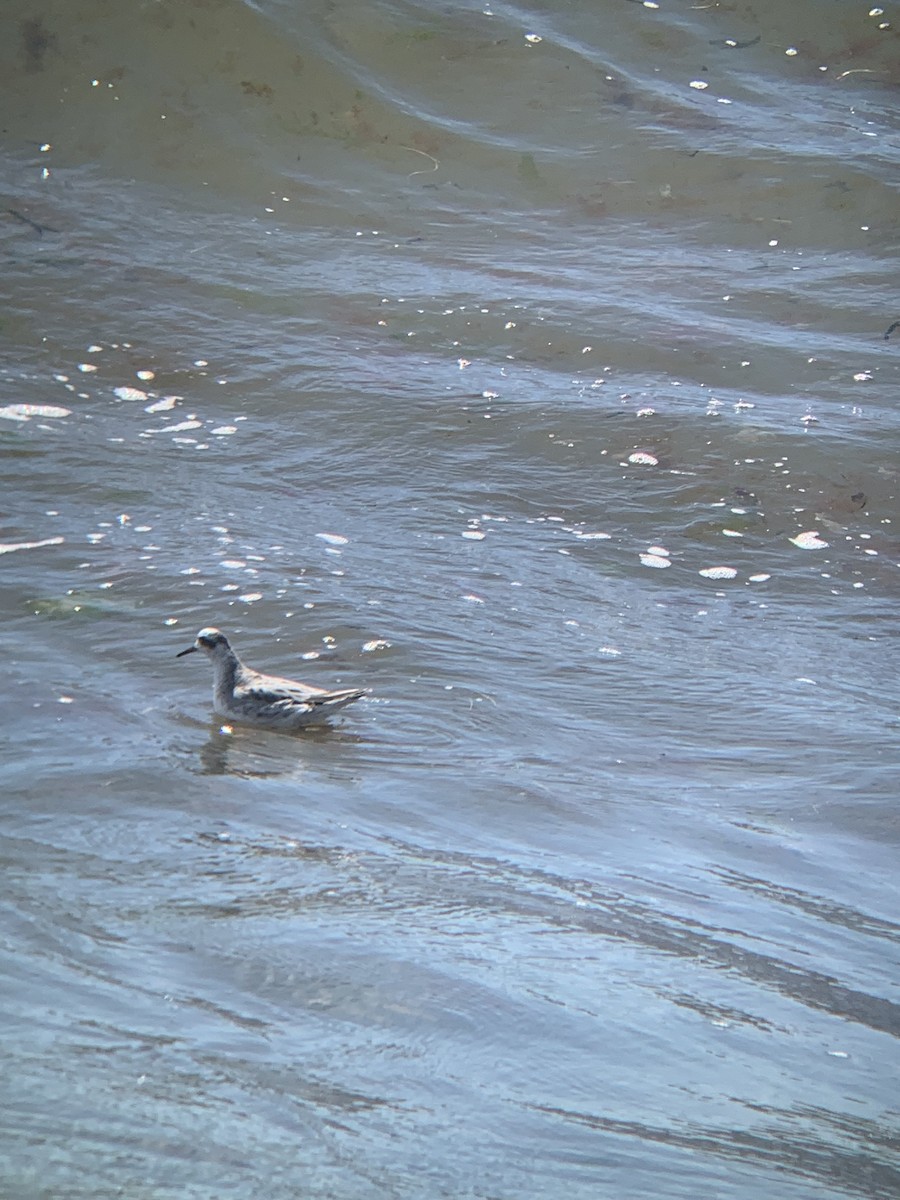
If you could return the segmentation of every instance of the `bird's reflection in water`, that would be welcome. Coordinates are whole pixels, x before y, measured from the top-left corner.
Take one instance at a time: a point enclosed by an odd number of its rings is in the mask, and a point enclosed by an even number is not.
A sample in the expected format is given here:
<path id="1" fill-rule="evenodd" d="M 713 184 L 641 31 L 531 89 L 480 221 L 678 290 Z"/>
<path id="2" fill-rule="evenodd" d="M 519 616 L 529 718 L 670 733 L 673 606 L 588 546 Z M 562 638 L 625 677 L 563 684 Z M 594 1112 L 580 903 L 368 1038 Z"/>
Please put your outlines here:
<path id="1" fill-rule="evenodd" d="M 257 778 L 298 776 L 321 759 L 322 752 L 340 748 L 365 742 L 366 738 L 326 725 L 312 727 L 293 734 L 265 731 L 233 725 L 215 723 L 210 726 L 208 740 L 199 747 L 200 773 L 207 775 L 229 775 L 246 778 Z"/>

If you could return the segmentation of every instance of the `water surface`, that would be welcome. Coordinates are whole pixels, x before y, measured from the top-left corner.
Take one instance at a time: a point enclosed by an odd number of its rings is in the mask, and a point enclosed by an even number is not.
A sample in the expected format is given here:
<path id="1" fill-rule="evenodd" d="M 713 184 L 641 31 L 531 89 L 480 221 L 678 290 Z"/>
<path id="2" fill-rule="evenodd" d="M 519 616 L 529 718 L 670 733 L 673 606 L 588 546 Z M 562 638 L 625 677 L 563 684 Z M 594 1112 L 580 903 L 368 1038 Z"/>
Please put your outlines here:
<path id="1" fill-rule="evenodd" d="M 3 693 L 3 1194 L 12 1197 L 570 1197 L 879 1198 L 896 1195 L 897 855 L 896 791 L 897 369 L 896 142 L 894 13 L 815 0 L 789 6 L 500 5 L 216 3 L 7 5 L 0 21 L 4 87 L 0 443 L 4 472 L 0 566 L 8 681 Z M 251 664 L 318 683 L 374 689 L 333 727 L 298 737 L 222 726 L 211 712 L 207 663 L 173 657 L 208 623 L 224 627 Z"/>

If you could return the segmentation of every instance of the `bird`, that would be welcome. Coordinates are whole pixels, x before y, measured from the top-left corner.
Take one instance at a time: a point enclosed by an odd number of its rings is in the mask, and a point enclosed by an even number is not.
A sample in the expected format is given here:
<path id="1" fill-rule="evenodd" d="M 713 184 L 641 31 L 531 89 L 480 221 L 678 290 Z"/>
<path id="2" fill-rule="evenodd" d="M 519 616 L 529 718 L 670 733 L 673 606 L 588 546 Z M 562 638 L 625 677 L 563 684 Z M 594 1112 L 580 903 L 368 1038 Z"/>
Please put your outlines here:
<path id="1" fill-rule="evenodd" d="M 225 634 L 212 626 L 200 630 L 193 644 L 177 654 L 179 658 L 199 650 L 204 650 L 212 662 L 214 671 L 213 694 L 214 708 L 217 713 L 243 723 L 288 732 L 325 721 L 340 709 L 367 694 L 370 689 L 327 690 L 286 678 L 261 673 L 245 665 L 235 652 Z"/>

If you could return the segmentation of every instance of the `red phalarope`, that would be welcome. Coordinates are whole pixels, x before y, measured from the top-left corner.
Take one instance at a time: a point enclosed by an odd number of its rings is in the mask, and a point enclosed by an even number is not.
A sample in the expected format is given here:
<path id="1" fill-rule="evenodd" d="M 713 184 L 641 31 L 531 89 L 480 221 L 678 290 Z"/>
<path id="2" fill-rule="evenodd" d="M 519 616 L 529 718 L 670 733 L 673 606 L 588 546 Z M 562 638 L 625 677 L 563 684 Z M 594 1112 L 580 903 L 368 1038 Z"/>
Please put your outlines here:
<path id="1" fill-rule="evenodd" d="M 285 678 L 264 674 L 244 665 L 232 648 L 226 636 L 216 628 L 207 627 L 200 631 L 193 645 L 175 655 L 180 657 L 199 650 L 204 650 L 212 661 L 214 672 L 213 696 L 215 712 L 240 722 L 290 732 L 326 720 L 338 710 L 367 694 L 368 689 L 347 689 L 330 691 Z"/>

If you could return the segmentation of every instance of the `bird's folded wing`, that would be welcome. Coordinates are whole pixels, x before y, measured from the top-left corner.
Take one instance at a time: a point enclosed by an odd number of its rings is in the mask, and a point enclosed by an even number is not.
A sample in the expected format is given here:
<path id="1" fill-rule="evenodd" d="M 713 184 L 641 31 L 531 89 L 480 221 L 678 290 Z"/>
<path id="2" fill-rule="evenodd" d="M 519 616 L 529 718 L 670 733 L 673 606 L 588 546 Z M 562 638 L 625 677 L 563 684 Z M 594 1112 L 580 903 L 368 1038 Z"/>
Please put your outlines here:
<path id="1" fill-rule="evenodd" d="M 308 706 L 313 702 L 319 700 L 323 694 L 318 692 L 309 692 L 305 689 L 285 686 L 281 687 L 272 686 L 267 684 L 247 687 L 235 690 L 235 700 L 242 700 L 247 699 L 258 705 L 263 705 L 283 709 L 296 706 Z"/>
<path id="2" fill-rule="evenodd" d="M 311 709 L 321 706 L 338 705 L 349 702 L 366 694 L 366 689 L 346 689 L 331 691 L 268 676 L 262 680 L 235 689 L 235 700 L 240 702 L 246 699 L 256 705 L 265 705 L 273 711 L 283 712 L 289 708 L 298 706 Z"/>
<path id="3" fill-rule="evenodd" d="M 307 698 L 307 703 L 312 706 L 345 703 L 358 698 L 366 694 L 367 689 L 344 689 L 313 694 Z"/>

